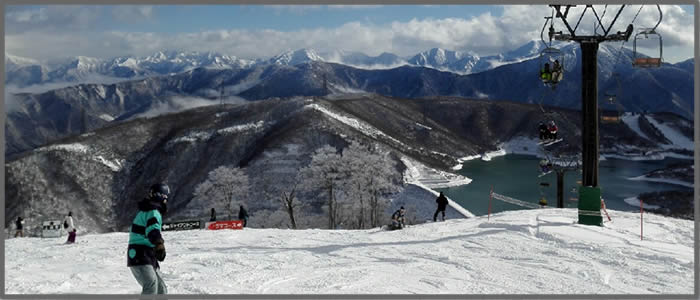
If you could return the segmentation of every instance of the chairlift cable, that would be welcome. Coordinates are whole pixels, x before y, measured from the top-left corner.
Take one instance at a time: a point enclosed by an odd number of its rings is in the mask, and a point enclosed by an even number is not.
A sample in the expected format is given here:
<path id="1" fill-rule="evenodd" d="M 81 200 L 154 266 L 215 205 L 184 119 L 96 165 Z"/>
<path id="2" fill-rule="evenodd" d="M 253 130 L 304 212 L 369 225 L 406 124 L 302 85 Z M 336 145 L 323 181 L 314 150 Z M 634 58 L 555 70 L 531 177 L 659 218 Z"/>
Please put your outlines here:
<path id="1" fill-rule="evenodd" d="M 627 41 L 625 40 L 623 40 L 619 50 L 618 51 L 618 55 L 614 64 L 613 65 L 615 66 L 613 70 L 613 74 L 614 73 L 617 68 L 622 52 L 624 45 Z M 638 11 L 635 15 L 631 23 L 629 23 L 633 25 L 636 19 L 640 13 L 644 5 L 641 5 Z"/>

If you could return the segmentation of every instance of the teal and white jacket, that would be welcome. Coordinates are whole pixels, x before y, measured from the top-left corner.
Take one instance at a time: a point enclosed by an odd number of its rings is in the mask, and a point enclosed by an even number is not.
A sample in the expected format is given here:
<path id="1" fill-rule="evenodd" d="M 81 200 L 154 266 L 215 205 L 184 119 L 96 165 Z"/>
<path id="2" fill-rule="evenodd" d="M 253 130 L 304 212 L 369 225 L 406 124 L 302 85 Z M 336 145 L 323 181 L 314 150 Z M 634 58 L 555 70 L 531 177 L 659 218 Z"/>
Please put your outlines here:
<path id="1" fill-rule="evenodd" d="M 139 202 L 139 212 L 135 217 L 130 228 L 129 243 L 127 251 L 127 266 L 152 265 L 157 269 L 159 265 L 155 255 L 154 249 L 157 244 L 165 242 L 161 236 L 162 216 L 159 210 L 162 208 L 162 204 L 145 199 Z"/>

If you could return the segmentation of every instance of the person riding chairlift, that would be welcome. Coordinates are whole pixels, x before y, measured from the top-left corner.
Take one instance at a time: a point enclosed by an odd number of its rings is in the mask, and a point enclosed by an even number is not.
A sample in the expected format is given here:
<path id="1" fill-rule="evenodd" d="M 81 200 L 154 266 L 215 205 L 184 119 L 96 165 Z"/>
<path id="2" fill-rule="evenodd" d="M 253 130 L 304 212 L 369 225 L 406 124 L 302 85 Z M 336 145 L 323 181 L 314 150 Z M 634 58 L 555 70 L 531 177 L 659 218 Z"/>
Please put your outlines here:
<path id="1" fill-rule="evenodd" d="M 557 83 L 562 79 L 563 75 L 562 68 L 561 70 L 561 65 L 558 60 L 555 60 L 553 65 L 551 75 L 551 79 L 552 83 Z"/>
<path id="2" fill-rule="evenodd" d="M 557 138 L 557 133 L 558 129 L 554 121 L 550 121 L 547 127 L 547 128 L 549 132 L 549 138 L 552 140 L 556 140 Z"/>
<path id="3" fill-rule="evenodd" d="M 548 83 L 551 81 L 552 77 L 552 72 L 551 72 L 549 63 L 545 63 L 543 68 L 540 72 L 540 75 L 541 79 L 544 83 Z"/>
<path id="4" fill-rule="evenodd" d="M 544 122 L 540 121 L 538 126 L 539 134 L 539 139 L 542 141 L 546 140 L 548 137 L 548 129 L 547 125 L 544 124 Z"/>
<path id="5" fill-rule="evenodd" d="M 552 163 L 545 159 L 544 159 L 540 161 L 539 165 L 541 170 L 543 174 L 549 173 L 551 171 L 552 167 Z"/>

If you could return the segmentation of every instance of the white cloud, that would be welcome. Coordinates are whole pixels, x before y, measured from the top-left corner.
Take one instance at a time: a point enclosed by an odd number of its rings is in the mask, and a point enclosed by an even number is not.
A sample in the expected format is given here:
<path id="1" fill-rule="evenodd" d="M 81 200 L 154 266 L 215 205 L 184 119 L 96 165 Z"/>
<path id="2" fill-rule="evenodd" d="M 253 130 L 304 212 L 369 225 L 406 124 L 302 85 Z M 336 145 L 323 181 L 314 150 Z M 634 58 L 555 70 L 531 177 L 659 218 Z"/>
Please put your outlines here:
<path id="1" fill-rule="evenodd" d="M 112 11 L 112 15 L 116 21 L 117 20 L 127 22 L 132 22 L 151 19 L 153 16 L 153 6 L 141 5 L 117 5 Z"/>
<path id="2" fill-rule="evenodd" d="M 52 5 L 39 8 L 24 9 L 23 7 L 16 7 L 6 13 L 6 21 L 5 28 L 6 34 L 17 34 L 25 32 L 43 31 L 46 32 L 62 32 L 66 33 L 78 30 L 91 30 L 96 22 L 99 21 L 101 13 L 101 7 L 97 6 L 57 5 Z"/>
<path id="3" fill-rule="evenodd" d="M 214 105 L 220 104 L 220 100 L 215 100 L 197 97 L 191 97 L 173 96 L 166 101 L 154 104 L 148 111 L 134 116 L 131 118 L 146 117 L 153 117 L 159 115 L 178 112 L 198 107 Z M 225 103 L 230 104 L 244 103 L 247 101 L 239 97 L 231 96 L 224 99 Z"/>
<path id="4" fill-rule="evenodd" d="M 490 55 L 513 49 L 533 39 L 539 39 L 545 16 L 551 15 L 551 9 L 545 5 L 504 5 L 502 17 L 488 12 L 471 18 L 414 18 L 409 21 L 378 24 L 361 21 L 349 22 L 340 26 L 329 28 L 323 27 L 290 31 L 267 29 L 227 29 L 171 34 L 148 32 L 97 32 L 76 34 L 68 30 L 47 33 L 43 31 L 30 31 L 19 34 L 7 33 L 6 38 L 6 51 L 11 54 L 42 59 L 48 57 L 60 57 L 81 55 L 105 58 L 124 55 L 148 55 L 163 49 L 173 49 L 193 51 L 213 51 L 245 58 L 268 58 L 289 49 L 312 48 L 322 52 L 333 50 L 359 51 L 374 56 L 386 52 L 407 56 L 435 47 L 452 50 L 471 51 L 481 55 Z M 658 30 L 664 37 L 664 53 L 675 53 L 680 58 L 693 57 L 693 17 L 678 6 L 663 6 L 664 19 Z M 634 25 L 652 26 L 659 17 L 654 6 L 644 6 Z M 625 8 L 612 31 L 624 30 L 638 10 L 639 5 L 632 5 Z M 321 10 L 323 6 L 287 6 L 267 6 L 279 10 Z M 590 33 L 592 29 L 592 14 L 588 12 L 580 26 L 578 33 Z M 606 27 L 616 13 L 619 6 L 609 5 L 603 20 Z M 573 27 L 584 6 L 578 6 L 570 11 L 569 19 Z M 35 17 L 14 15 L 14 19 L 41 19 L 39 12 L 34 12 Z M 144 17 L 152 15 L 152 10 L 145 9 L 136 13 Z M 558 19 L 555 25 L 557 30 L 566 30 Z M 596 11 L 601 15 L 604 7 L 596 5 Z M 345 9 L 343 5 L 332 9 Z"/>

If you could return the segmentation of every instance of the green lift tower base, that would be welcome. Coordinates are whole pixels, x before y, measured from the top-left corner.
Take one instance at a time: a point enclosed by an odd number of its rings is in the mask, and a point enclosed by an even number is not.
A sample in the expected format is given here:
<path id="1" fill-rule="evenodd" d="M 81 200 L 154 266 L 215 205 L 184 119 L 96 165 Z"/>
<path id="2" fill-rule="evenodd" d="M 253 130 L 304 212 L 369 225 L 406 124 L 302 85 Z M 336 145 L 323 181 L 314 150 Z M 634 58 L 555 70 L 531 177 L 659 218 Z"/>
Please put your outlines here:
<path id="1" fill-rule="evenodd" d="M 600 187 L 584 187 L 579 188 L 578 218 L 578 224 L 603 226 L 603 219 L 600 212 L 601 208 L 601 191 Z"/>

